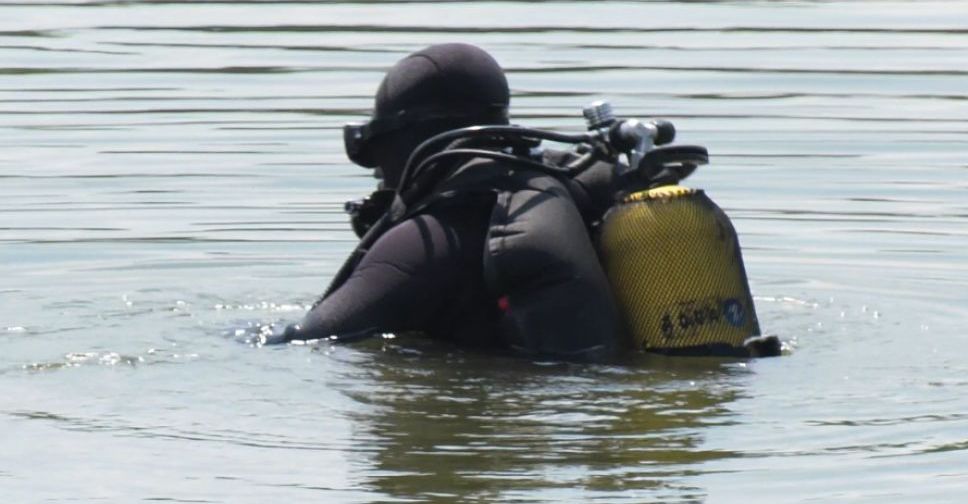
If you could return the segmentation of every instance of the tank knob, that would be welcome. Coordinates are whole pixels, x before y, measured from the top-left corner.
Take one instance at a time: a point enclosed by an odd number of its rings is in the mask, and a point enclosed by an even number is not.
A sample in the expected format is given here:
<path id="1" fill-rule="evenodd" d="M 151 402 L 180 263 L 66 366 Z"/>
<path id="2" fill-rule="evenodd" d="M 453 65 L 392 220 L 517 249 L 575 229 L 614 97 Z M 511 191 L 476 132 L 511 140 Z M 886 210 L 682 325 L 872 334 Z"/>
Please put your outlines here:
<path id="1" fill-rule="evenodd" d="M 675 139 L 676 131 L 672 122 L 660 119 L 656 119 L 651 122 L 655 129 L 654 141 L 655 145 L 662 145 L 670 143 Z"/>
<path id="2" fill-rule="evenodd" d="M 615 118 L 610 103 L 606 101 L 595 101 L 583 107 L 582 112 L 589 130 L 592 130 L 608 126 L 614 122 Z"/>

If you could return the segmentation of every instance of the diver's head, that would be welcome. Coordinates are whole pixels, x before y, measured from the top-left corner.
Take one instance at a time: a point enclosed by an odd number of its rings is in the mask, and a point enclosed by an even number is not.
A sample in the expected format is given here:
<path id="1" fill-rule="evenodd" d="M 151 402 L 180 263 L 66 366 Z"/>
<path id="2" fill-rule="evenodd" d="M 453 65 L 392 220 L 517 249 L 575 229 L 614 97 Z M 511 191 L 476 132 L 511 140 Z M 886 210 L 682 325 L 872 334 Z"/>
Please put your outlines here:
<path id="1" fill-rule="evenodd" d="M 510 95 L 507 81 L 500 66 L 488 53 L 473 45 L 452 43 L 431 46 L 405 57 L 389 70 L 378 88 L 373 115 L 368 123 L 347 125 L 344 129 L 344 139 L 347 155 L 356 164 L 371 168 L 378 168 L 383 177 L 385 187 L 395 187 L 407 158 L 416 146 L 432 136 L 451 129 L 480 124 L 506 124 Z"/>

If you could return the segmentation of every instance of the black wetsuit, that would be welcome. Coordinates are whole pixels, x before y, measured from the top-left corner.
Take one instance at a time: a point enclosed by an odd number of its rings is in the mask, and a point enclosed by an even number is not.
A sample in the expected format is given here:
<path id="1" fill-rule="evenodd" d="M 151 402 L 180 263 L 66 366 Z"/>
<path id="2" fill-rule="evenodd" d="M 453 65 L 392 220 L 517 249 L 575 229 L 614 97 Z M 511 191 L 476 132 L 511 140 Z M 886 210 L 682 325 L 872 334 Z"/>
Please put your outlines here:
<path id="1" fill-rule="evenodd" d="M 332 336 L 351 337 L 383 332 L 419 331 L 433 337 L 471 346 L 511 347 L 525 353 L 594 358 L 612 353 L 618 346 L 622 326 L 592 245 L 587 225 L 601 216 L 610 203 L 613 190 L 612 168 L 604 165 L 587 171 L 577 182 L 530 174 L 518 175 L 524 190 L 497 192 L 480 184 L 444 199 L 391 228 L 373 244 L 347 280 L 308 313 L 291 339 L 314 339 Z"/>

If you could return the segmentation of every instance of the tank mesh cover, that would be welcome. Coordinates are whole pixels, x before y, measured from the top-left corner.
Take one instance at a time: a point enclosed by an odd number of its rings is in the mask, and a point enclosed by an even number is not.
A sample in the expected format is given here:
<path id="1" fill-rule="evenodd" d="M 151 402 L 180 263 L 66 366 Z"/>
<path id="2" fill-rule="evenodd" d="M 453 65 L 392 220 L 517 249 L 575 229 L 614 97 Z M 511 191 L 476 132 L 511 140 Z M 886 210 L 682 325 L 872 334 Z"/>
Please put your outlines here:
<path id="1" fill-rule="evenodd" d="M 715 344 L 741 345 L 746 338 L 760 333 L 736 233 L 726 214 L 700 190 L 676 186 L 666 186 L 633 194 L 608 212 L 604 220 L 599 242 L 607 274 L 626 319 L 626 323 L 634 339 L 646 349 L 670 349 Z"/>

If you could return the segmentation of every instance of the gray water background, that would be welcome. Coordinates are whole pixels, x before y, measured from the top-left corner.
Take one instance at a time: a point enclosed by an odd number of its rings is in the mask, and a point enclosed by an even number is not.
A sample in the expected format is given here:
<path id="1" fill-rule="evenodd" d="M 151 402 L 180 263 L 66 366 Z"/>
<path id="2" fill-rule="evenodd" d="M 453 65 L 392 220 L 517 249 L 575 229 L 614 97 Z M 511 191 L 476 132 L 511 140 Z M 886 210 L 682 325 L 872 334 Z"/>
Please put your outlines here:
<path id="1" fill-rule="evenodd" d="M 5 502 L 734 502 L 962 502 L 968 491 L 968 339 L 968 2 L 353 2 L 9 1 L 0 2 L 0 498 Z M 342 156 L 340 125 L 364 117 L 382 73 L 398 58 L 424 45 L 447 41 L 473 42 L 491 51 L 509 72 L 516 123 L 569 130 L 582 129 L 578 106 L 595 99 L 609 98 L 621 115 L 674 120 L 682 142 L 706 144 L 714 161 L 691 178 L 730 213 L 739 231 L 763 329 L 784 339 L 788 355 L 754 362 L 640 357 L 633 366 L 577 365 L 488 356 L 413 340 L 377 340 L 357 346 L 252 348 L 234 329 L 301 317 L 354 244 L 341 203 L 369 192 L 374 182 Z"/>

